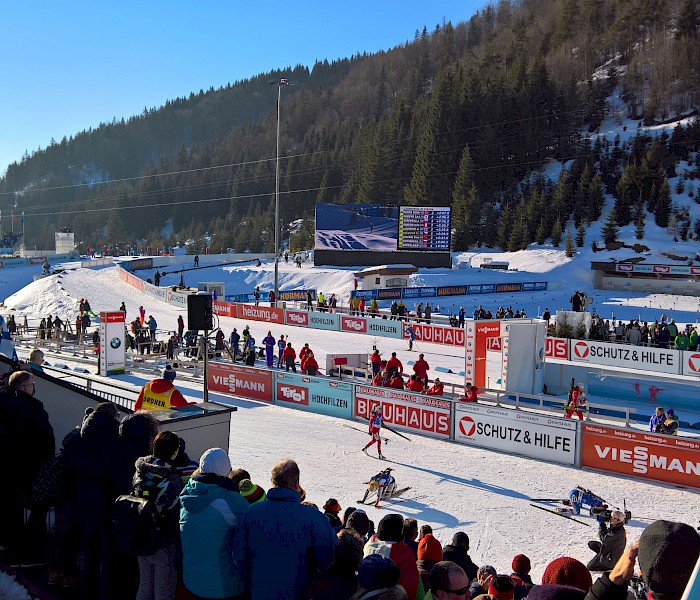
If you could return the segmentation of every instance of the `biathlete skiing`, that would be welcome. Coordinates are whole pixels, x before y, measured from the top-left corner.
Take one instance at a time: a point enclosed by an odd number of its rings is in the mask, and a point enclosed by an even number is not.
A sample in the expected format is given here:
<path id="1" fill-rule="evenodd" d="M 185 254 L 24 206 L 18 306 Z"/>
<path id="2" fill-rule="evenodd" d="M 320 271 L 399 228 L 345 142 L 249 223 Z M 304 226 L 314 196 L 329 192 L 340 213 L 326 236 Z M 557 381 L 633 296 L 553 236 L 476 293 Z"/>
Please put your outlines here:
<path id="1" fill-rule="evenodd" d="M 376 404 L 372 409 L 369 420 L 369 433 L 372 437 L 371 441 L 361 450 L 367 454 L 368 454 L 367 449 L 376 442 L 378 449 L 378 455 L 379 459 L 385 459 L 381 451 L 381 441 L 380 432 L 382 425 L 382 409 L 380 404 Z"/>
<path id="2" fill-rule="evenodd" d="M 388 468 L 373 476 L 367 483 L 367 487 L 363 499 L 359 502 L 364 504 L 368 497 L 372 494 L 376 492 L 377 496 L 375 503 L 375 507 L 379 507 L 379 502 L 383 500 L 388 500 L 396 492 L 396 484 L 395 479 L 391 474 L 392 468 Z"/>

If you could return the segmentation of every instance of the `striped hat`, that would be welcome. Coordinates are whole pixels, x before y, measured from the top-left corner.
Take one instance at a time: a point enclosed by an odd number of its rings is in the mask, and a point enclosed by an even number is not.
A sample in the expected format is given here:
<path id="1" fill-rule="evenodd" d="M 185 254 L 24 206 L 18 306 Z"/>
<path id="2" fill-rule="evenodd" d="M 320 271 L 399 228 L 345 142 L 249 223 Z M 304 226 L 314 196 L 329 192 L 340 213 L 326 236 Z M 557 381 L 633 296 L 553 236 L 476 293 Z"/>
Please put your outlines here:
<path id="1" fill-rule="evenodd" d="M 239 484 L 239 490 L 241 495 L 251 504 L 264 500 L 266 497 L 266 493 L 264 489 L 254 483 L 249 479 L 242 479 Z"/>

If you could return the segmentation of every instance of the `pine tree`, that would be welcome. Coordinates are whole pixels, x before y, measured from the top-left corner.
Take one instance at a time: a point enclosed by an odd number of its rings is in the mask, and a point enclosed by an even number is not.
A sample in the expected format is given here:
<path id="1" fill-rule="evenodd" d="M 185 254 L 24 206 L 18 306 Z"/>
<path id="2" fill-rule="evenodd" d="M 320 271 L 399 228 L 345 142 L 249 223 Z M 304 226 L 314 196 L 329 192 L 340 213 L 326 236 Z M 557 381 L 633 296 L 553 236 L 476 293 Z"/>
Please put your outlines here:
<path id="1" fill-rule="evenodd" d="M 575 250 L 574 243 L 571 231 L 569 230 L 566 238 L 565 245 L 565 253 L 567 257 L 571 258 L 575 255 Z"/>
<path id="2" fill-rule="evenodd" d="M 585 243 L 586 225 L 582 219 L 579 223 L 577 228 L 576 241 L 576 245 L 579 247 L 583 247 Z"/>
<path id="3" fill-rule="evenodd" d="M 497 235 L 496 240 L 497 246 L 507 252 L 512 228 L 512 216 L 510 206 L 507 204 L 501 208 Z"/>
<path id="4" fill-rule="evenodd" d="M 453 241 L 454 249 L 464 251 L 479 240 L 478 229 L 481 216 L 480 211 L 480 205 L 477 190 L 472 180 L 473 172 L 473 163 L 469 149 L 468 144 L 463 151 L 454 185 L 452 197 L 452 223 L 455 231 Z"/>
<path id="5" fill-rule="evenodd" d="M 635 235 L 636 239 L 641 240 L 644 238 L 645 232 L 645 213 L 643 203 L 638 203 L 636 207 L 635 226 Z"/>
<path id="6" fill-rule="evenodd" d="M 552 243 L 554 247 L 559 247 L 561 243 L 562 233 L 562 226 L 560 218 L 557 218 L 553 226 L 551 234 Z"/>
<path id="7" fill-rule="evenodd" d="M 619 233 L 619 228 L 617 224 L 617 217 L 615 213 L 615 208 L 613 207 L 610 211 L 603 227 L 601 233 L 606 244 L 610 244 L 615 242 Z"/>
<path id="8" fill-rule="evenodd" d="M 672 208 L 672 202 L 670 188 L 668 181 L 665 177 L 659 191 L 656 205 L 655 218 L 657 225 L 664 228 L 668 226 Z"/>
<path id="9" fill-rule="evenodd" d="M 540 222 L 537 228 L 535 236 L 535 240 L 538 245 L 543 245 L 546 239 L 546 231 L 544 221 L 540 219 Z"/>

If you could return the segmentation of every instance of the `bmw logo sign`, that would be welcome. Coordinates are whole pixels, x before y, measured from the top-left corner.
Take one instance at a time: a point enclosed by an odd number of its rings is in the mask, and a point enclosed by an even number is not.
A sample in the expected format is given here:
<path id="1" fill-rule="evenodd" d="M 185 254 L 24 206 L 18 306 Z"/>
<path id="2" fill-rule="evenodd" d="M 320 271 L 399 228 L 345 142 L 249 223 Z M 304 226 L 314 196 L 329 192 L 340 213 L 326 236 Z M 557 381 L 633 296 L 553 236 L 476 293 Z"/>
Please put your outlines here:
<path id="1" fill-rule="evenodd" d="M 120 347 L 122 343 L 121 339 L 117 337 L 115 337 L 110 340 L 110 346 L 114 349 L 116 349 Z"/>

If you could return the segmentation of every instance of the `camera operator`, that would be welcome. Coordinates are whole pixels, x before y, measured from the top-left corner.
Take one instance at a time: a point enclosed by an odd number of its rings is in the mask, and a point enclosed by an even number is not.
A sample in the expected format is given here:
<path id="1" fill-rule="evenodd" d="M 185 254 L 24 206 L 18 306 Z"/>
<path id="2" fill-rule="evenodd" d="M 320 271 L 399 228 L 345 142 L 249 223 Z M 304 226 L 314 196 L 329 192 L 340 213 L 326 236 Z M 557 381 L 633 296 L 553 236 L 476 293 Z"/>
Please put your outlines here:
<path id="1" fill-rule="evenodd" d="M 587 568 L 591 571 L 608 571 L 612 569 L 624 552 L 626 544 L 626 533 L 624 527 L 625 516 L 623 512 L 615 510 L 611 514 L 610 521 L 610 527 L 607 526 L 605 520 L 600 523 L 599 530 L 600 541 L 588 541 L 588 547 L 598 554 L 588 562 Z"/>

